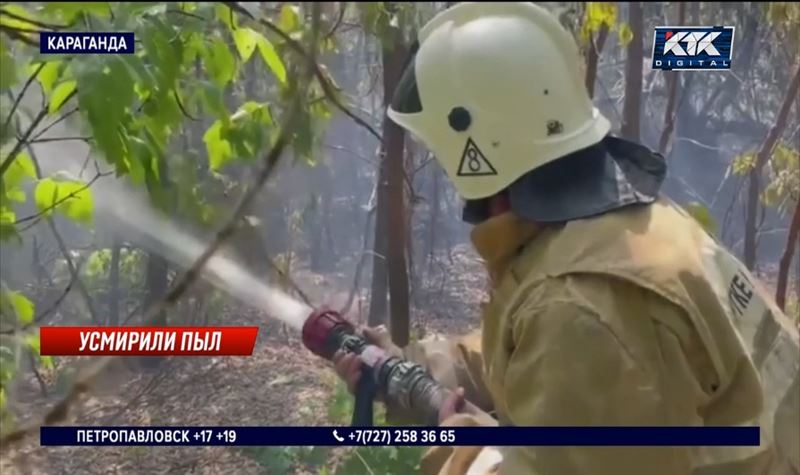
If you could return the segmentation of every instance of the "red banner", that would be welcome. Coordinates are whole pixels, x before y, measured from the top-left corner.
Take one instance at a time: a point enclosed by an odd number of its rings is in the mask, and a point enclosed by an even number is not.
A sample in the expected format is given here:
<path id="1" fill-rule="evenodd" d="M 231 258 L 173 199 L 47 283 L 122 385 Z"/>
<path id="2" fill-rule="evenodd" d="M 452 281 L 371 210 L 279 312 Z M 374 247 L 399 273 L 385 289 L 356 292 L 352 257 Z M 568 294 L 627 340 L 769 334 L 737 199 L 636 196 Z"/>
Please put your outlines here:
<path id="1" fill-rule="evenodd" d="M 172 356 L 247 356 L 252 355 L 259 327 L 253 327 L 40 327 L 40 339 L 41 355 L 64 356 L 71 355 Z"/>

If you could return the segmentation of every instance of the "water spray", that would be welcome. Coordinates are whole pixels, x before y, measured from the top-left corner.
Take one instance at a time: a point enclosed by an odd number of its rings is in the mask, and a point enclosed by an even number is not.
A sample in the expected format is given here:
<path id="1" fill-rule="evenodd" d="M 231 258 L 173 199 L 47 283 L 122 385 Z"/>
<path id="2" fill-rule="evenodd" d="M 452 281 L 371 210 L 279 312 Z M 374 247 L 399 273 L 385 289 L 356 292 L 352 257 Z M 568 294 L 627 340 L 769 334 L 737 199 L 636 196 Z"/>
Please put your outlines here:
<path id="1" fill-rule="evenodd" d="M 440 409 L 452 391 L 439 383 L 421 366 L 388 353 L 383 349 L 368 342 L 357 333 L 354 326 L 335 311 L 323 308 L 313 311 L 302 327 L 302 342 L 311 352 L 330 361 L 338 349 L 360 355 L 363 362 L 362 376 L 356 391 L 356 398 L 352 422 L 353 426 L 371 426 L 373 422 L 373 402 L 379 393 L 387 404 L 420 416 L 423 423 L 430 426 L 438 426 Z M 481 416 L 490 417 L 484 412 L 467 401 L 461 411 Z"/>
<path id="2" fill-rule="evenodd" d="M 373 422 L 373 402 L 378 394 L 388 404 L 419 415 L 425 424 L 438 426 L 440 407 L 452 392 L 440 384 L 421 366 L 392 355 L 379 347 L 368 343 L 340 313 L 327 309 L 316 310 L 279 290 L 271 287 L 230 259 L 222 255 L 213 255 L 203 268 L 203 276 L 214 285 L 229 294 L 302 332 L 302 342 L 313 353 L 330 361 L 337 350 L 343 350 L 360 355 L 363 362 L 362 377 L 358 385 L 352 424 L 358 426 L 371 426 Z M 149 248 L 183 266 L 191 265 L 204 250 L 206 243 L 180 228 L 154 211 L 142 194 L 118 180 L 109 181 L 99 180 L 93 187 L 94 194 L 103 198 L 96 201 L 98 213 L 110 215 L 125 223 L 145 237 Z M 82 169 L 80 157 L 85 156 L 85 151 L 74 150 L 67 154 L 61 149 L 56 153 L 42 155 L 59 157 L 59 161 L 50 165 L 57 169 L 65 169 L 78 177 Z M 490 423 L 495 420 L 472 404 L 466 401 L 462 410 L 483 418 Z"/>

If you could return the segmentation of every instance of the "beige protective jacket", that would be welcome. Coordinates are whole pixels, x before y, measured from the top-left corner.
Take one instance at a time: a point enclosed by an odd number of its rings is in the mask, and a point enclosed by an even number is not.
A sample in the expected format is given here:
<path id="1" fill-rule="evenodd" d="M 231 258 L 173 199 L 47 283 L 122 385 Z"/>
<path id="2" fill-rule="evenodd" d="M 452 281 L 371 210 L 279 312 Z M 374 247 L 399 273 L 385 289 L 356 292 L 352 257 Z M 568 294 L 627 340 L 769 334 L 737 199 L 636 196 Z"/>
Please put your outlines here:
<path id="1" fill-rule="evenodd" d="M 649 206 L 634 207 L 592 218 L 539 229 L 509 213 L 491 219 L 473 229 L 473 243 L 486 262 L 492 282 L 491 299 L 483 308 L 482 330 L 458 340 L 425 342 L 407 347 L 405 356 L 424 365 L 447 386 L 465 386 L 467 398 L 486 410 L 493 410 L 500 424 L 524 426 L 593 425 L 762 425 L 762 447 L 720 448 L 665 447 L 524 447 L 498 448 L 503 460 L 492 469 L 469 469 L 482 448 L 437 446 L 428 452 L 422 463 L 423 473 L 449 475 L 496 473 L 506 475 L 779 475 L 800 473 L 798 365 L 797 335 L 783 317 L 740 264 L 714 242 L 690 216 L 665 199 Z M 477 420 L 458 414 L 443 425 L 474 425 Z M 763 389 L 760 373 L 775 386 Z M 404 420 L 390 409 L 390 420 Z"/>

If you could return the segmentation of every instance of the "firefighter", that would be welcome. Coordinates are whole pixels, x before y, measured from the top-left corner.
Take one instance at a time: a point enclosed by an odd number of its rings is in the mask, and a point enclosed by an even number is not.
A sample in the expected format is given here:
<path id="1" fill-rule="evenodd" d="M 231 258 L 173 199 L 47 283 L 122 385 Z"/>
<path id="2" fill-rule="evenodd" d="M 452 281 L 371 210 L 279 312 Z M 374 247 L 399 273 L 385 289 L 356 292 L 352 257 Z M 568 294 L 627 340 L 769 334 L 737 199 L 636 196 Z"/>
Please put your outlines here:
<path id="1" fill-rule="evenodd" d="M 474 416 L 459 412 L 463 396 L 492 413 L 500 425 L 533 426 L 657 426 L 762 425 L 761 447 L 587 447 L 431 448 L 422 461 L 423 473 L 449 474 L 482 473 L 552 475 L 761 475 L 788 467 L 798 448 L 785 448 L 781 462 L 772 440 L 776 398 L 766 398 L 758 370 L 768 367 L 787 386 L 797 387 L 796 365 L 781 373 L 773 351 L 783 316 L 744 267 L 699 226 L 695 220 L 659 192 L 667 170 L 664 158 L 641 145 L 610 135 L 610 123 L 593 105 L 584 86 L 579 50 L 573 38 L 548 11 L 532 3 L 461 3 L 439 14 L 421 29 L 418 43 L 399 84 L 387 116 L 430 148 L 465 201 L 462 219 L 474 225 L 470 238 L 487 267 L 491 285 L 490 300 L 482 309 L 481 331 L 453 341 L 431 341 L 395 350 L 426 366 L 436 378 L 459 391 L 442 409 L 441 425 L 478 425 Z M 339 354 L 334 359 L 338 373 L 353 387 L 360 375 L 360 360 L 355 355 Z M 797 402 L 784 398 L 781 426 L 797 421 Z M 365 329 L 366 338 L 390 348 L 385 330 Z M 413 421 L 413 415 L 391 414 L 392 421 Z"/>

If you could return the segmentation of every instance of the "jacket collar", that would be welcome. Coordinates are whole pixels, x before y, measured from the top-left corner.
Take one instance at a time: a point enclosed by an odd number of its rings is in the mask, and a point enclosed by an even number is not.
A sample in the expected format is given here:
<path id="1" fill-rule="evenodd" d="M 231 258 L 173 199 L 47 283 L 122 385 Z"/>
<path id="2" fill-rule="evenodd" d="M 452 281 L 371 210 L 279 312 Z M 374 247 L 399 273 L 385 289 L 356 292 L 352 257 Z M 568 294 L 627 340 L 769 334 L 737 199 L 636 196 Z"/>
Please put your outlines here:
<path id="1" fill-rule="evenodd" d="M 494 282 L 499 279 L 520 249 L 538 233 L 541 227 L 534 223 L 519 217 L 512 212 L 507 212 L 490 218 L 474 227 L 471 233 L 471 239 L 476 250 L 486 263 L 491 278 Z"/>

